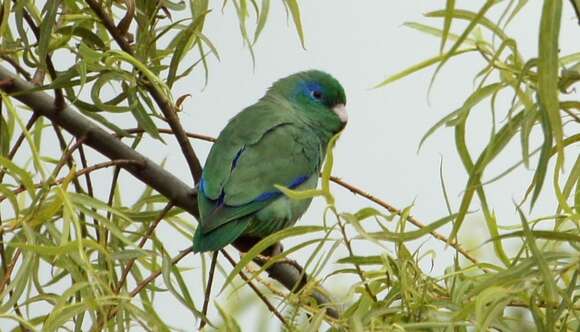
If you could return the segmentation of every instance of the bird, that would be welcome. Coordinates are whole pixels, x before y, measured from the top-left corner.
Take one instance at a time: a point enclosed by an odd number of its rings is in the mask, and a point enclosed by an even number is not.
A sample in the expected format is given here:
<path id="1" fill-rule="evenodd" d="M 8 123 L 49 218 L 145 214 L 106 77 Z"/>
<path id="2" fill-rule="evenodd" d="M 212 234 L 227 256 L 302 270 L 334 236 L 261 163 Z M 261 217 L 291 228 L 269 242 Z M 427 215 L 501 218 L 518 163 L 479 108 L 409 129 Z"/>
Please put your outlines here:
<path id="1" fill-rule="evenodd" d="M 193 238 L 193 252 L 206 252 L 219 250 L 235 241 L 249 239 L 255 242 L 276 232 L 294 225 L 309 207 L 312 199 L 294 200 L 284 195 L 274 185 L 279 185 L 296 190 L 316 189 L 320 170 L 324 161 L 329 140 L 344 129 L 348 121 L 345 91 L 339 82 L 328 73 L 318 70 L 309 70 L 293 74 L 274 82 L 262 98 L 233 117 L 219 134 L 208 155 L 197 190 L 197 197 L 200 216 Z"/>

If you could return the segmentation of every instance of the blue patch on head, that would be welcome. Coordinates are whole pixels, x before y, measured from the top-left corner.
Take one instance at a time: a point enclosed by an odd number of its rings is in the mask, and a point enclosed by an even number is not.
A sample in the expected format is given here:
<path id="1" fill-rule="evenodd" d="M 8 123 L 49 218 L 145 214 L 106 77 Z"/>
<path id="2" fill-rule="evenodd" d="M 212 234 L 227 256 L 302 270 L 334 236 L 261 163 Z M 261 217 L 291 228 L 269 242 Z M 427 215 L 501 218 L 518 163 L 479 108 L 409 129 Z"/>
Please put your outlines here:
<path id="1" fill-rule="evenodd" d="M 303 81 L 299 86 L 297 93 L 299 95 L 304 95 L 310 97 L 315 100 L 318 100 L 312 96 L 316 93 L 317 93 L 321 95 L 323 93 L 323 89 L 321 84 L 315 81 Z"/>

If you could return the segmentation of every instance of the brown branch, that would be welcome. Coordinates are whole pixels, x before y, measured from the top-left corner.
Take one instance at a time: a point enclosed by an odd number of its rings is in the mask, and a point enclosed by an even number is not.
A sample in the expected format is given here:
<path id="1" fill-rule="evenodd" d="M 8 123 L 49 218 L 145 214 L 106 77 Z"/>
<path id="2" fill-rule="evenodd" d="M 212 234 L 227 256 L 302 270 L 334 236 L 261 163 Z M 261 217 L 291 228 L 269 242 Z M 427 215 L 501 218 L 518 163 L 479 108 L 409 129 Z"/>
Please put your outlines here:
<path id="1" fill-rule="evenodd" d="M 197 212 L 197 204 L 192 198 L 192 190 L 179 179 L 155 163 L 129 147 L 77 112 L 68 105 L 58 112 L 54 104 L 54 98 L 41 91 L 35 91 L 35 86 L 19 78 L 0 66 L 0 79 L 14 78 L 14 84 L 4 90 L 9 93 L 19 92 L 14 97 L 38 113 L 52 120 L 78 138 L 84 136 L 86 145 L 90 146 L 112 160 L 123 159 L 134 160 L 138 162 L 140 166 L 130 165 L 124 165 L 124 168 L 140 180 L 154 188 L 169 199 L 195 216 Z"/>
<path id="2" fill-rule="evenodd" d="M 90 197 L 94 198 L 94 193 L 91 176 L 90 172 L 85 174 L 85 181 L 87 189 L 87 193 Z M 89 167 L 86 156 L 84 150 L 82 143 L 78 149 L 82 167 L 85 168 Z M 100 229 L 99 221 L 93 216 L 92 221 L 93 219 L 93 225 L 95 232 L 95 237 L 100 244 L 100 234 L 99 227 Z M 96 212 L 96 208 L 93 208 L 93 211 Z"/>
<path id="3" fill-rule="evenodd" d="M 130 297 L 134 297 L 136 295 L 142 290 L 151 282 L 157 278 L 162 272 L 161 270 L 154 272 L 148 277 L 140 282 L 129 294 Z M 193 252 L 193 247 L 190 247 L 186 249 L 180 252 L 181 253 L 174 258 L 173 258 L 171 262 L 171 265 L 175 265 L 182 259 L 189 254 Z"/>
<path id="4" fill-rule="evenodd" d="M 116 160 L 112 160 L 105 162 L 99 163 L 80 170 L 75 172 L 75 176 L 79 177 L 97 170 L 114 166 L 119 166 L 138 165 L 144 166 L 144 164 L 140 162 L 135 160 L 118 159 Z M 66 176 L 54 181 L 35 184 L 35 188 L 40 188 L 46 185 L 51 186 L 62 184 L 67 178 Z M 26 191 L 25 187 L 21 186 L 11 192 L 16 195 Z M 0 203 L 7 198 L 6 196 L 0 196 Z"/>
<path id="5" fill-rule="evenodd" d="M 211 292 L 217 261 L 219 255 L 219 251 L 213 251 L 212 258 L 210 268 L 208 276 L 208 282 L 206 287 L 202 309 L 202 313 L 203 317 L 207 318 L 207 314 L 210 300 Z M 199 330 L 202 330 L 206 323 L 206 319 L 201 319 Z"/>
<path id="6" fill-rule="evenodd" d="M 129 297 L 134 297 L 150 283 L 156 279 L 163 272 L 160 270 L 157 271 L 150 274 L 152 275 L 141 281 L 129 294 Z M 180 252 L 181 253 L 171 260 L 171 265 L 175 265 L 182 259 L 189 254 L 193 252 L 193 247 L 190 247 Z M 107 315 L 107 322 L 114 318 L 118 311 L 118 307 L 114 307 Z M 101 327 L 104 322 L 105 321 L 99 320 L 95 326 L 90 331 L 101 331 Z"/>
<path id="7" fill-rule="evenodd" d="M 355 195 L 359 195 L 384 208 L 393 214 L 402 215 L 401 211 L 388 203 L 337 177 L 331 175 L 330 180 L 335 183 L 350 191 Z M 447 244 L 447 243 L 462 255 L 473 263 L 475 264 L 479 264 L 478 260 L 463 248 L 460 244 L 455 241 L 449 241 L 448 238 L 436 231 L 431 231 L 430 234 L 435 238 Z M 210 136 L 190 132 L 186 132 L 186 136 L 193 138 L 210 142 L 215 142 L 216 139 Z M 420 228 L 424 228 L 427 226 L 414 217 L 409 215 L 406 219 L 417 227 Z M 130 133 L 141 133 L 145 130 L 138 128 L 125 129 L 125 132 Z M 173 134 L 172 129 L 159 129 L 159 132 L 165 134 Z"/>
<path id="8" fill-rule="evenodd" d="M 0 283 L 0 292 L 1 294 L 4 290 L 5 286 L 10 283 L 10 277 L 12 272 L 21 253 L 21 249 L 17 249 L 10 263 L 6 268 L 2 281 Z"/>
<path id="9" fill-rule="evenodd" d="M 143 248 L 144 245 L 148 239 L 149 239 L 160 222 L 174 206 L 170 201 L 161 212 L 155 221 L 151 225 L 148 229 L 146 233 L 141 239 L 138 245 L 139 248 Z M 123 271 L 121 277 L 115 290 L 115 294 L 118 294 L 125 283 L 128 275 L 136 260 L 136 258 L 132 258 L 127 264 L 127 265 Z"/>
<path id="10" fill-rule="evenodd" d="M 7 55 L 0 55 L 0 59 L 1 58 L 10 64 L 19 74 L 23 76 L 26 80 L 31 81 L 32 79 L 31 75 L 21 66 L 18 62 Z"/>
<path id="11" fill-rule="evenodd" d="M 132 37 L 128 32 L 132 21 L 133 21 L 135 14 L 135 0 L 125 0 L 125 3 L 127 8 L 125 16 L 123 17 L 119 23 L 116 28 L 124 37 L 129 43 L 132 41 Z"/>
<path id="12" fill-rule="evenodd" d="M 346 226 L 342 223 L 341 218 L 337 217 L 337 222 L 339 226 L 346 247 L 350 257 L 355 257 L 354 251 L 353 251 L 350 240 L 346 233 Z M 378 301 L 375 295 L 371 290 L 363 274 L 363 272 L 359 265 L 355 263 L 354 265 L 358 275 L 360 278 L 368 295 L 375 303 Z"/>
<path id="13" fill-rule="evenodd" d="M 209 142 L 215 142 L 216 139 L 212 137 L 207 135 L 197 134 L 198 133 L 185 132 L 186 136 L 190 138 L 193 138 Z M 129 134 L 136 134 L 145 133 L 145 130 L 140 128 L 132 128 L 128 129 L 123 129 L 123 131 Z M 170 129 L 162 128 L 158 128 L 159 133 L 172 135 L 175 133 Z M 123 137 L 121 135 L 117 134 L 115 134 L 119 137 Z"/>
<path id="14" fill-rule="evenodd" d="M 183 153 L 195 183 L 197 184 L 201 178 L 202 168 L 201 164 L 194 151 L 177 116 L 176 108 L 158 88 L 150 82 L 145 81 L 144 85 L 157 104 L 174 133 Z M 101 21 L 105 27 L 113 37 L 121 49 L 128 54 L 133 55 L 133 51 L 130 45 L 124 37 L 125 34 L 116 27 L 113 21 L 95 0 L 85 0 Z"/>
<path id="15" fill-rule="evenodd" d="M 331 176 L 330 179 L 333 182 L 347 189 L 353 193 L 364 197 L 374 203 L 377 204 L 392 213 L 401 216 L 403 212 L 384 201 L 344 181 L 337 177 Z M 475 264 L 479 264 L 479 261 L 462 247 L 457 241 L 449 241 L 448 238 L 441 234 L 436 231 L 431 231 L 430 234 L 435 238 L 451 246 L 462 255 L 473 263 Z M 407 220 L 417 227 L 420 228 L 424 228 L 428 226 L 424 224 L 411 215 L 407 216 Z"/>
<path id="16" fill-rule="evenodd" d="M 271 303 L 262 293 L 251 281 L 241 270 L 239 275 L 254 291 L 256 294 L 273 314 L 281 321 L 283 325 L 287 327 L 289 326 L 287 322 L 280 312 L 274 307 Z M 221 251 L 222 253 L 234 268 L 236 266 L 236 262 L 234 260 L 226 251 L 222 249 Z"/>
<path id="17" fill-rule="evenodd" d="M 113 136 L 77 112 L 71 107 L 67 105 L 61 110 L 57 110 L 54 104 L 54 98 L 41 91 L 37 91 L 33 85 L 21 79 L 0 65 L 0 80 L 7 79 L 14 79 L 14 84 L 5 88 L 6 93 L 16 93 L 13 97 L 29 107 L 39 114 L 47 117 L 75 136 L 85 138 L 84 144 L 91 147 L 112 160 L 123 159 L 132 160 L 131 164 L 122 165 L 124 169 L 140 180 L 195 217 L 199 218 L 197 203 L 193 190 L 174 175 L 123 143 Z M 275 279 L 288 289 L 294 292 L 299 292 L 305 283 L 306 278 L 302 271 L 291 265 L 281 262 L 274 264 L 267 269 L 269 276 Z M 314 291 L 312 295 L 320 305 L 327 305 L 332 302 L 325 294 L 319 291 Z M 336 315 L 336 311 L 332 309 L 327 309 L 330 315 Z"/>
<path id="18" fill-rule="evenodd" d="M 30 15 L 27 10 L 23 10 L 23 15 L 25 20 L 33 32 L 38 42 L 40 42 L 40 30 Z M 46 64 L 46 68 L 48 71 L 50 76 L 53 81 L 56 79 L 56 71 L 50 55 L 47 54 L 45 60 Z M 65 103 L 64 96 L 61 88 L 54 88 L 55 96 L 55 106 L 60 109 Z M 45 76 L 43 74 L 39 75 L 34 75 L 32 81 L 36 81 L 36 78 Z M 43 79 L 36 83 L 41 84 Z M 17 0 L 13 0 L 14 3 L 17 4 Z M 36 74 L 40 74 L 43 70 L 42 70 Z"/>

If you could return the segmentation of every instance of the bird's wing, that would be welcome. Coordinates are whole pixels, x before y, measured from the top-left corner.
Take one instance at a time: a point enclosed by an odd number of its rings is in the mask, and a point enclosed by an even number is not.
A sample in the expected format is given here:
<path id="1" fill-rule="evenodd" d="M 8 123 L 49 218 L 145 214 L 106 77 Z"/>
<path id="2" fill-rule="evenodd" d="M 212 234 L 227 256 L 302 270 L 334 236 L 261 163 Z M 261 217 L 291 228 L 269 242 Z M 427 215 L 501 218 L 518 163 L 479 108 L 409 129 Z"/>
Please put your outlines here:
<path id="1" fill-rule="evenodd" d="M 201 222 L 202 232 L 206 233 L 220 226 L 253 213 L 267 205 L 282 194 L 273 186 L 277 184 L 292 187 L 296 187 L 318 172 L 321 161 L 321 146 L 315 135 L 307 131 L 289 116 L 278 116 L 279 112 L 266 109 L 257 108 L 244 111 L 234 118 L 222 132 L 211 151 L 204 169 L 199 201 L 202 215 Z"/>

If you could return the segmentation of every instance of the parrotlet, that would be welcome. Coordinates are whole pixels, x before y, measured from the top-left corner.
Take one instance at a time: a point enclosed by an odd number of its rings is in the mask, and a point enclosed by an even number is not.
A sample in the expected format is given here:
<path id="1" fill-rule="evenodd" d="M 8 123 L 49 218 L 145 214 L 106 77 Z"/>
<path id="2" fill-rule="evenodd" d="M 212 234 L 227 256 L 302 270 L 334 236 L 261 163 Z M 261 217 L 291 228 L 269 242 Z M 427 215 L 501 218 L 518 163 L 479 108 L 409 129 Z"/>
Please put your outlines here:
<path id="1" fill-rule="evenodd" d="M 260 239 L 295 224 L 308 208 L 311 200 L 293 200 L 282 194 L 274 185 L 280 185 L 296 190 L 314 189 L 317 185 L 319 172 L 324 161 L 328 142 L 333 136 L 344 128 L 347 122 L 346 97 L 343 87 L 334 77 L 322 71 L 311 70 L 293 74 L 275 82 L 262 98 L 233 117 L 221 132 L 211 149 L 205 164 L 198 190 L 200 221 L 193 238 L 193 248 L 195 252 L 216 251 L 239 239 Z"/>

